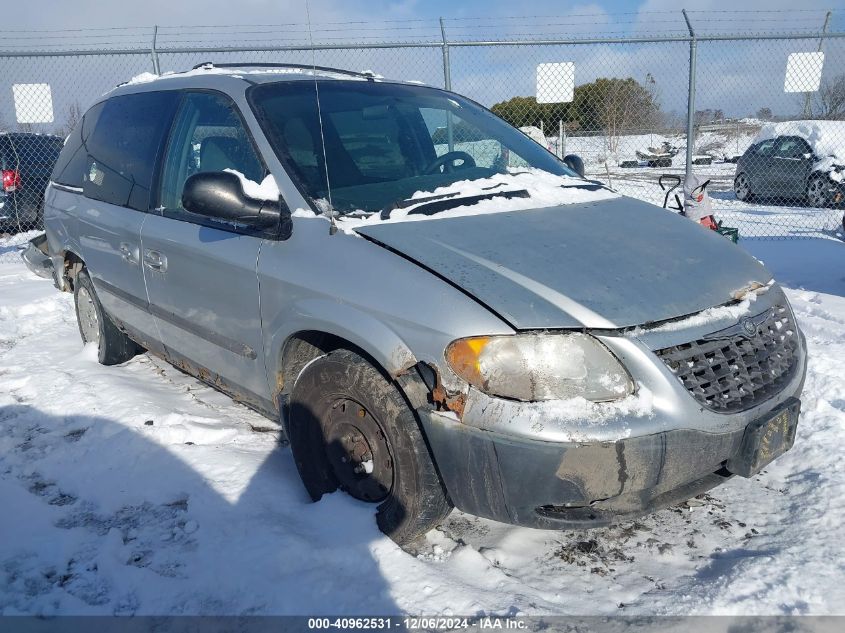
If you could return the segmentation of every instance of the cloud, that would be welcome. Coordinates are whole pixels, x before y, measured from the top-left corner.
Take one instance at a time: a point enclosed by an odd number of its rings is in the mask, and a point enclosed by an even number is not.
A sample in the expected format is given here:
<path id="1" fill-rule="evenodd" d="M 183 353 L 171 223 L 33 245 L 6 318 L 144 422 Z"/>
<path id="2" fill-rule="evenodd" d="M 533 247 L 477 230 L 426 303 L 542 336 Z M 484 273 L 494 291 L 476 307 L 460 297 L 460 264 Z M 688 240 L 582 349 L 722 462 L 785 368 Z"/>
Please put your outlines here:
<path id="1" fill-rule="evenodd" d="M 64 0 L 33 0 L 15 4 L 15 29 L 127 27 L 159 25 L 195 25 L 264 24 L 302 23 L 306 21 L 305 0 L 237 0 L 236 4 L 229 0 L 145 0 L 141 2 L 116 2 L 112 0 L 78 0 L 71 2 Z M 311 19 L 315 22 L 329 22 L 371 19 L 373 14 L 363 2 L 343 2 L 339 0 L 310 0 Z M 403 17 L 415 13 L 416 0 L 391 3 L 383 0 L 374 0 L 369 5 L 372 9 L 379 5 L 377 15 Z"/>

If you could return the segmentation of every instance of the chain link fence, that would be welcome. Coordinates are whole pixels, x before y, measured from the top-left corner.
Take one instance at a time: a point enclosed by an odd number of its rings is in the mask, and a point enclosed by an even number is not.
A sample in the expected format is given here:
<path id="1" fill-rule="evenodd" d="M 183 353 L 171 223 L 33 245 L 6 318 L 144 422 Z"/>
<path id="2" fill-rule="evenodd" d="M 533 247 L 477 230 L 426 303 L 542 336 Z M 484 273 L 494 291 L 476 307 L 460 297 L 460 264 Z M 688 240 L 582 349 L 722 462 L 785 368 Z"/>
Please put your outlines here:
<path id="1" fill-rule="evenodd" d="M 691 172 L 706 186 L 716 218 L 748 238 L 797 238 L 832 234 L 842 230 L 845 150 L 845 29 L 837 29 L 835 15 L 799 11 L 777 16 L 790 31 L 733 34 L 731 16 L 701 20 L 708 28 L 698 28 L 696 18 L 669 11 L 650 18 L 649 25 L 662 24 L 657 34 L 645 32 L 642 24 L 595 24 L 592 17 L 543 18 L 411 21 L 395 23 L 257 27 L 183 27 L 179 29 L 102 29 L 82 34 L 66 32 L 6 36 L 0 46 L 0 262 L 16 257 L 18 248 L 40 230 L 44 190 L 63 140 L 88 107 L 118 84 L 143 73 L 182 72 L 206 61 L 311 64 L 356 70 L 369 69 L 383 76 L 452 89 L 485 105 L 561 158 L 574 153 L 583 159 L 587 177 L 607 183 L 622 194 L 671 207 L 684 198 L 682 180 Z M 454 143 L 477 158 L 486 151 L 485 140 L 457 127 Z M 550 64 L 544 87 L 552 91 L 538 100 L 538 66 Z M 767 14 L 749 14 L 746 24 L 763 25 Z"/>

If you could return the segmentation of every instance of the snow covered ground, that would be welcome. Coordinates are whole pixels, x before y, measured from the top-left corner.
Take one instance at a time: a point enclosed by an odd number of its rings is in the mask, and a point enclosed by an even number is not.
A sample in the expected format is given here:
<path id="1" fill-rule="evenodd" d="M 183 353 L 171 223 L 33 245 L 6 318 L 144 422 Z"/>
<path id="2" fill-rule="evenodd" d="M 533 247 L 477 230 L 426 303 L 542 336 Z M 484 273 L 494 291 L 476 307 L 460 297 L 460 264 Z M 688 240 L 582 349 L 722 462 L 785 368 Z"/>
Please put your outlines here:
<path id="1" fill-rule="evenodd" d="M 753 241 L 745 244 L 786 286 L 809 343 L 810 361 L 798 438 L 793 449 L 752 480 L 736 478 L 702 498 L 617 527 L 581 532 L 536 531 L 498 524 L 455 512 L 409 554 L 378 533 L 369 506 L 336 493 L 313 505 L 307 500 L 288 449 L 279 447 L 271 423 L 166 364 L 143 355 L 117 368 L 97 365 L 93 349 L 82 349 L 69 295 L 61 294 L 17 263 L 0 264 L 0 604 L 1 614 L 361 614 L 407 612 L 421 614 L 845 614 L 845 368 L 845 244 L 833 238 L 785 242 Z"/>

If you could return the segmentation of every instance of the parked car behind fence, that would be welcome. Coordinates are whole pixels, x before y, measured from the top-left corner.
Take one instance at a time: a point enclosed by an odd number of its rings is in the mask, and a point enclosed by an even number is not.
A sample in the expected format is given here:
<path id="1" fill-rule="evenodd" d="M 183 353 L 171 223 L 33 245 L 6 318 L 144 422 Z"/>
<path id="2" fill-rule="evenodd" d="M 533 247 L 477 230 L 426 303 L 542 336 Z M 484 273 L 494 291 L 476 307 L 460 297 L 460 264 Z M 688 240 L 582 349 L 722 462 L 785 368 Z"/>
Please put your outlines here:
<path id="1" fill-rule="evenodd" d="M 770 199 L 783 202 L 805 201 L 813 207 L 822 208 L 842 204 L 845 200 L 845 121 L 791 121 L 765 125 L 753 143 L 737 162 L 734 189 L 738 200 L 749 201 L 755 198 Z"/>
<path id="2" fill-rule="evenodd" d="M 2 187 L 0 187 L 0 233 L 20 233 L 42 227 L 44 193 L 56 160 L 63 145 L 63 139 L 53 135 L 14 132 L 0 134 L 0 172 L 2 176 Z"/>

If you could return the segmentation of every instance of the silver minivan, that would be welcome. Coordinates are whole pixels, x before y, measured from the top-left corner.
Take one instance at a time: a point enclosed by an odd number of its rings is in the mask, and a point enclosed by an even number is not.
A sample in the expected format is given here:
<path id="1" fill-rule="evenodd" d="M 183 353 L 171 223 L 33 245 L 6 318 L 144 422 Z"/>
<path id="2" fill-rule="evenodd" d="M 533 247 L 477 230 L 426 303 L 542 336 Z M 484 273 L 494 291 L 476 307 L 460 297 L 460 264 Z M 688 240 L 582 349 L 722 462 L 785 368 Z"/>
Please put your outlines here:
<path id="1" fill-rule="evenodd" d="M 724 238 L 670 212 L 618 194 L 578 173 L 580 160 L 561 160 L 481 106 L 453 92 L 351 72 L 315 67 L 205 66 L 186 72 L 128 82 L 91 107 L 66 142 L 46 193 L 45 220 L 56 285 L 73 292 L 82 339 L 97 345 L 100 363 L 120 364 L 146 349 L 282 424 L 303 482 L 313 500 L 339 489 L 376 505 L 378 526 L 399 543 L 407 543 L 438 524 L 452 509 L 522 526 L 569 529 L 605 525 L 689 499 L 737 475 L 749 478 L 793 445 L 806 366 L 805 345 L 786 297 L 764 266 Z"/>

